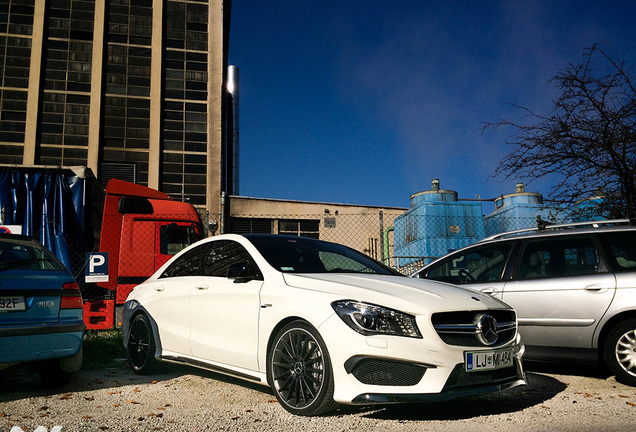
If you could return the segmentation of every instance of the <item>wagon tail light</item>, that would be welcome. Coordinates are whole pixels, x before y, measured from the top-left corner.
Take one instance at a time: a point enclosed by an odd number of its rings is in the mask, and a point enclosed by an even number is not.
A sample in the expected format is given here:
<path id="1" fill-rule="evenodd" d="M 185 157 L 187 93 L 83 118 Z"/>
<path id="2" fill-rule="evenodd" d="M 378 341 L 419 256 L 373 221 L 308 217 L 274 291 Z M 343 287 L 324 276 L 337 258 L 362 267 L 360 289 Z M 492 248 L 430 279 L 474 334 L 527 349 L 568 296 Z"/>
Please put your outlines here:
<path id="1" fill-rule="evenodd" d="M 81 293 L 78 284 L 74 282 L 64 283 L 63 288 L 62 286 L 61 302 L 60 309 L 79 309 L 83 308 L 83 303 Z"/>

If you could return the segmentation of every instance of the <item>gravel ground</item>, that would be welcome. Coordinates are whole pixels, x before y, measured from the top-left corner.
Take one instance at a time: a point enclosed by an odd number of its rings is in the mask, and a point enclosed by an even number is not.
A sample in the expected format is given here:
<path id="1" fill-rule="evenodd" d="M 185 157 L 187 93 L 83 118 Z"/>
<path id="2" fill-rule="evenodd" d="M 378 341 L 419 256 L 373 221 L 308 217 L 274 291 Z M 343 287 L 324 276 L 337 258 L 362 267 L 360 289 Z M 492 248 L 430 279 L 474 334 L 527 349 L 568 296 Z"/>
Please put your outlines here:
<path id="1" fill-rule="evenodd" d="M 119 367 L 100 371 L 79 371 L 68 385 L 56 390 L 44 390 L 35 375 L 22 365 L 0 371 L 0 432 L 9 431 L 15 426 L 25 431 L 33 431 L 39 426 L 47 430 L 80 431 L 315 431 L 459 431 L 605 431 L 632 430 L 636 422 L 636 388 L 626 386 L 593 369 L 577 368 L 573 371 L 553 366 L 527 365 L 529 385 L 486 396 L 457 399 L 449 402 L 372 408 L 344 407 L 331 415 L 311 418 L 292 416 L 281 407 L 267 388 L 204 371 L 182 367 L 170 367 L 163 374 L 151 377 L 136 376 L 123 362 Z"/>

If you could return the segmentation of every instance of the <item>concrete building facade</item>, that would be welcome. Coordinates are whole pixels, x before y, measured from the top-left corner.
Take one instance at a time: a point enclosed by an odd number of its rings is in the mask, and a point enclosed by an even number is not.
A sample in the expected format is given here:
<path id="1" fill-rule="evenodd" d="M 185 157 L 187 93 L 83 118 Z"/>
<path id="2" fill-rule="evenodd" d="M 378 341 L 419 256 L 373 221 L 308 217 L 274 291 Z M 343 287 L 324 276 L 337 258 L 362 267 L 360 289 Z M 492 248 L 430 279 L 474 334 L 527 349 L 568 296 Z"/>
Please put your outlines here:
<path id="1" fill-rule="evenodd" d="M 208 213 L 210 221 L 220 219 L 223 177 L 225 83 L 231 0 L 0 0 L 0 159 L 5 163 L 29 165 L 88 166 L 103 184 L 110 178 L 121 178 L 164 191 L 176 199 L 188 201 Z"/>

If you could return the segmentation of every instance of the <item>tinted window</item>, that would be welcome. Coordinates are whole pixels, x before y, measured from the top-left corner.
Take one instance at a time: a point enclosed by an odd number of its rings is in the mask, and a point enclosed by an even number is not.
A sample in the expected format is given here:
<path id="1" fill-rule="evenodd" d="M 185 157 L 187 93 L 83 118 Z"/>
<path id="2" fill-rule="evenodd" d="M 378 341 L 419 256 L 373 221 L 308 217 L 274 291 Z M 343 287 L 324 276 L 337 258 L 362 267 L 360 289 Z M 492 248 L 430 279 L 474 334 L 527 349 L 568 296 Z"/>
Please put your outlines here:
<path id="1" fill-rule="evenodd" d="M 528 241 L 525 245 L 516 275 L 516 279 L 527 279 L 597 273 L 599 265 L 599 254 L 592 238 L 586 237 L 547 239 Z"/>
<path id="2" fill-rule="evenodd" d="M 632 271 L 636 270 L 636 232 L 631 231 L 629 232 L 623 232 L 607 234 L 605 237 L 609 246 L 610 257 L 614 260 L 615 265 L 614 267 L 619 271 Z"/>
<path id="3" fill-rule="evenodd" d="M 233 241 L 216 241 L 210 243 L 210 247 L 205 255 L 203 269 L 203 274 L 207 276 L 227 277 L 230 266 L 236 264 L 248 262 L 254 269 L 255 265 L 251 257 L 244 247 L 238 243 Z"/>
<path id="4" fill-rule="evenodd" d="M 246 236 L 250 240 L 271 266 L 282 272 L 303 273 L 349 272 L 356 273 L 372 273 L 390 275 L 402 275 L 365 255 L 342 245 L 326 242 L 305 237 L 275 236 L 255 236 Z"/>
<path id="5" fill-rule="evenodd" d="M 453 256 L 445 260 L 428 270 L 426 277 L 430 279 L 453 283 L 472 283 L 479 282 L 496 281 L 501 279 L 507 258 L 512 246 L 511 242 L 502 244 L 490 245 L 475 248 L 458 255 Z"/>
<path id="6" fill-rule="evenodd" d="M 205 243 L 186 252 L 175 260 L 163 273 L 160 277 L 161 278 L 183 276 L 192 276 L 201 275 L 202 273 L 203 258 L 210 243 Z"/>
<path id="7" fill-rule="evenodd" d="M 17 239 L 8 241 L 0 240 L 0 270 L 16 269 L 21 270 L 62 270 L 63 266 L 49 251 L 38 244 L 28 240 L 21 240 Z"/>

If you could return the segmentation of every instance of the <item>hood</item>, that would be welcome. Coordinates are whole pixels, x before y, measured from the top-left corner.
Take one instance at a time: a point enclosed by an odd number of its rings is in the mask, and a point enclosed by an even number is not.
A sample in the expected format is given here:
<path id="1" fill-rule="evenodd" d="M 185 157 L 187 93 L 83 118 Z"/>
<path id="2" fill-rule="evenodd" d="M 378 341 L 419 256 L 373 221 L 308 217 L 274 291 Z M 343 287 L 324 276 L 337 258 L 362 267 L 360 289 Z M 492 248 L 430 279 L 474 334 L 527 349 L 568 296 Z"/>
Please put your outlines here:
<path id="1" fill-rule="evenodd" d="M 283 273 L 284 279 L 287 284 L 294 287 L 327 293 L 344 299 L 361 301 L 398 309 L 411 314 L 420 314 L 445 311 L 466 310 L 502 309 L 511 309 L 509 305 L 488 295 L 453 285 L 430 280 L 395 276 L 357 273 L 353 274 L 338 273 L 316 274 L 299 274 Z"/>

